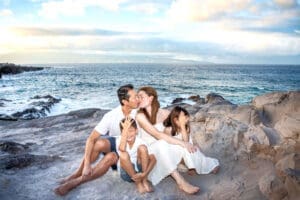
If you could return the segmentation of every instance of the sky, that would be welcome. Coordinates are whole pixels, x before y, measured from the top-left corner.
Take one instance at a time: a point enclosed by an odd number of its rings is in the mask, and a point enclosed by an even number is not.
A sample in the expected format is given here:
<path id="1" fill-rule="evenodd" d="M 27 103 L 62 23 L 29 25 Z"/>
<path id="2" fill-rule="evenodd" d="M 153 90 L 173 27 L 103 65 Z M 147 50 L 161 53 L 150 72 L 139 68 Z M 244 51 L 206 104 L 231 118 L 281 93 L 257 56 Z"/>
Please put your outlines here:
<path id="1" fill-rule="evenodd" d="M 11 62 L 19 64 L 30 63 L 139 63 L 183 63 L 187 62 L 198 63 L 255 64 L 300 64 L 300 0 L 142 0 L 0 0 L 0 62 Z"/>

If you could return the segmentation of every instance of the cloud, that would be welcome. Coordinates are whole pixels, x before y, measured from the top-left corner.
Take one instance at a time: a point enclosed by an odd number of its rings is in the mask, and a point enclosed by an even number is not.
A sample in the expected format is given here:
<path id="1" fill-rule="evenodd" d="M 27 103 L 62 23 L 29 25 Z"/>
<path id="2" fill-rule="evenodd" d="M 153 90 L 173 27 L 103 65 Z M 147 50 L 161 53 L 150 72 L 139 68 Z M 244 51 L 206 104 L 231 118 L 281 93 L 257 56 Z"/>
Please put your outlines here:
<path id="1" fill-rule="evenodd" d="M 126 7 L 125 9 L 131 11 L 135 12 L 142 13 L 150 15 L 154 14 L 158 12 L 160 8 L 158 4 L 152 3 L 142 3 L 140 4 L 133 4 Z"/>
<path id="2" fill-rule="evenodd" d="M 38 12 L 40 16 L 42 16 L 46 18 L 56 18 L 60 15 L 69 16 L 81 16 L 85 14 L 85 9 L 93 6 L 102 8 L 111 11 L 116 11 L 119 9 L 119 5 L 126 0 L 109 0 L 111 1 L 103 0 L 64 0 L 62 1 L 49 1 L 42 3 L 42 9 Z"/>
<path id="3" fill-rule="evenodd" d="M 2 9 L 4 10 L 0 10 L 0 17 L 8 17 L 13 15 L 13 12 L 11 10 L 7 9 Z"/>
<path id="4" fill-rule="evenodd" d="M 99 29 L 69 28 L 45 27 L 12 27 L 11 30 L 12 31 L 19 35 L 26 36 L 83 36 L 87 35 L 94 36 L 112 36 L 126 34 L 123 32 L 113 31 L 109 30 Z"/>
<path id="5" fill-rule="evenodd" d="M 240 1 L 232 0 L 205 0 L 201 1 L 197 0 L 180 0 L 173 2 L 170 8 L 167 12 L 167 14 L 172 20 L 181 22 L 188 21 L 196 21 L 200 22 L 214 19 L 218 17 L 233 13 L 241 10 L 247 7 L 251 1 L 249 0 Z"/>
<path id="6" fill-rule="evenodd" d="M 283 8 L 289 8 L 297 6 L 297 0 L 273 0 L 274 3 L 279 6 Z"/>

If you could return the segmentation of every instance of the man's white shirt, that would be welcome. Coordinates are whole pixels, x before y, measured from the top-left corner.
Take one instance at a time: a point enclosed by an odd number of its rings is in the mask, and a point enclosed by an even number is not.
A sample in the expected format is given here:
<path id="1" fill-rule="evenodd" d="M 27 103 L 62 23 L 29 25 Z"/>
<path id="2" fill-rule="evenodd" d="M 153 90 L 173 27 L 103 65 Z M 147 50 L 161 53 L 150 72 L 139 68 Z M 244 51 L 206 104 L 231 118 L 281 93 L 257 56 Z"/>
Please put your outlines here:
<path id="1" fill-rule="evenodd" d="M 123 112 L 122 113 L 122 108 L 120 104 L 119 106 L 113 109 L 104 115 L 102 119 L 97 125 L 95 128 L 96 131 L 102 135 L 106 135 L 107 134 L 110 136 L 117 137 L 115 136 L 120 136 L 121 134 L 120 126 L 119 125 L 121 120 L 125 118 L 125 116 Z M 137 111 L 136 109 L 135 109 L 131 111 L 130 116 L 131 118 L 135 119 L 135 118 Z"/>

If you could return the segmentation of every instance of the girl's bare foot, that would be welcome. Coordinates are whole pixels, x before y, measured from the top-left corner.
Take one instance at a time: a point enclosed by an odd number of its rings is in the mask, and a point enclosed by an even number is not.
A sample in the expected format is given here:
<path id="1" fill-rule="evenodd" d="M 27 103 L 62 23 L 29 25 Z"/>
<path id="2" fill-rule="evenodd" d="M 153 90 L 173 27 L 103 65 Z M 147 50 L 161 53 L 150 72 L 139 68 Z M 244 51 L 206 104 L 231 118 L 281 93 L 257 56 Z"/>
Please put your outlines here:
<path id="1" fill-rule="evenodd" d="M 153 192 L 154 191 L 152 186 L 150 184 L 148 180 L 143 180 L 143 182 L 142 182 L 146 190 L 146 192 Z"/>
<path id="2" fill-rule="evenodd" d="M 220 166 L 216 166 L 210 173 L 215 174 L 217 174 L 220 168 Z"/>
<path id="3" fill-rule="evenodd" d="M 197 174 L 195 170 L 196 169 L 189 169 L 188 171 L 188 175 L 189 175 L 193 176 Z"/>
<path id="4" fill-rule="evenodd" d="M 179 189 L 180 189 L 189 194 L 194 194 L 200 191 L 200 188 L 196 186 L 194 186 L 186 182 L 185 183 L 181 183 L 183 184 L 178 185 Z"/>

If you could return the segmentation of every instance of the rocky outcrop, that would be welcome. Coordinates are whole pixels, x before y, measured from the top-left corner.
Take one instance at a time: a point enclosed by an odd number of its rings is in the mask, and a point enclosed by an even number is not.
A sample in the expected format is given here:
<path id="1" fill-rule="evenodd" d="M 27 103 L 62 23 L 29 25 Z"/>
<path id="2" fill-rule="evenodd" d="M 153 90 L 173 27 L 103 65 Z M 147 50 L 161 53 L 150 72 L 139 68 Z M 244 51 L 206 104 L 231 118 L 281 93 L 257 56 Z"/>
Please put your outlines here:
<path id="1" fill-rule="evenodd" d="M 0 120 L 15 121 L 20 119 L 24 119 L 28 120 L 42 118 L 42 117 L 46 117 L 49 112 L 50 114 L 50 110 L 53 106 L 61 101 L 62 100 L 57 98 L 50 96 L 52 95 L 47 95 L 43 96 L 36 96 L 32 98 L 33 102 L 28 105 L 28 109 L 27 107 L 25 110 L 14 113 L 10 115 L 0 113 Z"/>
<path id="2" fill-rule="evenodd" d="M 41 67 L 37 67 L 23 66 L 17 65 L 10 63 L 0 63 L 0 79 L 2 75 L 7 74 L 17 74 L 28 71 L 37 71 L 45 69 Z"/>
<path id="3" fill-rule="evenodd" d="M 102 177 L 77 188 L 66 196 L 67 199 L 134 199 L 139 198 L 150 199 L 275 199 L 296 200 L 300 195 L 300 147 L 299 134 L 300 130 L 299 115 L 299 104 L 300 92 L 282 92 L 267 94 L 254 98 L 251 104 L 240 106 L 231 103 L 219 95 L 211 94 L 206 97 L 206 103 L 197 103 L 193 105 L 182 104 L 191 114 L 190 122 L 193 141 L 199 145 L 203 153 L 208 156 L 218 158 L 222 168 L 217 175 L 196 175 L 192 177 L 184 173 L 183 175 L 192 183 L 200 186 L 201 192 L 195 196 L 187 195 L 178 190 L 172 178 L 167 178 L 155 187 L 155 192 L 141 196 L 137 193 L 134 184 L 124 183 L 112 170 Z M 85 140 L 106 111 L 95 109 L 86 109 L 62 115 L 30 120 L 8 121 L 0 121 L 0 154 L 1 158 L 0 165 L 0 193 L 4 198 L 53 199 L 57 198 L 52 190 L 60 179 L 71 174 L 80 164 L 84 152 Z"/>

